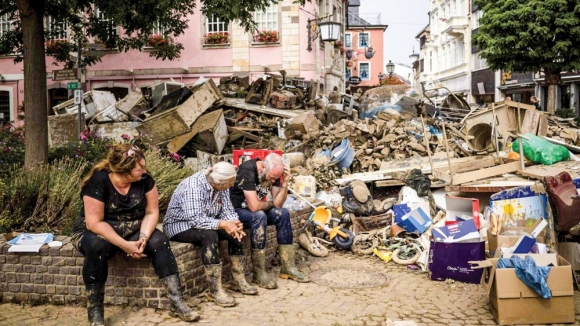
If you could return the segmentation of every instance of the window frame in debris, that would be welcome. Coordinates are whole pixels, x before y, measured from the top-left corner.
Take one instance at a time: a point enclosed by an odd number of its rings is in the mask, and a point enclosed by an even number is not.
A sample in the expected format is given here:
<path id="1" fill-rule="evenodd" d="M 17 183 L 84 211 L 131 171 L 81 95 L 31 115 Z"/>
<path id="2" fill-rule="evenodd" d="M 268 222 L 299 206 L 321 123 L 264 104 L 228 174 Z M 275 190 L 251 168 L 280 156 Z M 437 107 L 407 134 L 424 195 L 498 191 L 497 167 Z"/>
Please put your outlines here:
<path id="1" fill-rule="evenodd" d="M 46 39 L 51 40 L 64 40 L 68 41 L 70 33 L 69 34 L 68 23 L 64 20 L 59 21 L 55 19 L 51 16 L 44 17 L 44 25 L 45 29 Z"/>
<path id="2" fill-rule="evenodd" d="M 347 49 L 352 49 L 353 46 L 352 45 L 353 41 L 352 34 L 351 32 L 346 32 L 344 35 L 344 47 Z M 348 35 L 349 40 L 348 44 L 347 42 L 347 37 Z"/>
<path id="3" fill-rule="evenodd" d="M 360 77 L 360 79 L 366 81 L 370 81 L 372 78 L 371 66 L 371 62 L 359 62 L 358 65 L 358 77 Z M 362 67 L 363 65 L 367 65 L 368 67 L 368 75 L 367 77 L 363 77 L 362 74 Z"/>
<path id="4" fill-rule="evenodd" d="M 276 31 L 278 34 L 278 42 L 272 42 L 269 44 L 279 44 L 281 39 L 280 26 L 280 8 L 277 3 L 272 3 L 265 10 L 261 12 L 255 11 L 253 14 L 256 29 L 252 36 L 252 43 L 259 44 L 264 44 L 264 42 L 257 42 L 256 39 L 258 31 Z"/>
<path id="5" fill-rule="evenodd" d="M 359 32 L 358 35 L 358 47 L 361 48 L 366 48 L 370 46 L 371 44 L 371 33 L 369 32 Z M 363 46 L 361 42 L 363 38 L 360 36 L 364 34 L 367 35 L 366 41 L 367 39 L 367 44 Z"/>

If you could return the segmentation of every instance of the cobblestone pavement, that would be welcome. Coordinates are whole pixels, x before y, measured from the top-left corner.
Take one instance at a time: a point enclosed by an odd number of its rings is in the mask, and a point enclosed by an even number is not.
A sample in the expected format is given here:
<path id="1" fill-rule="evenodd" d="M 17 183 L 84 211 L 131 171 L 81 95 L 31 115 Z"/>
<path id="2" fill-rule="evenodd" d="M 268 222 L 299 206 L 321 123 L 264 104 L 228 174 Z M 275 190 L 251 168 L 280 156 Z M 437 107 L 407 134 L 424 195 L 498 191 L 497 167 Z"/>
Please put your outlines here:
<path id="1" fill-rule="evenodd" d="M 374 257 L 358 257 L 349 253 L 334 253 L 325 258 L 308 257 L 306 261 L 300 262 L 300 267 L 311 275 L 315 282 L 304 284 L 278 279 L 279 288 L 275 290 L 260 289 L 260 296 L 245 296 L 235 293 L 238 305 L 232 308 L 222 308 L 202 300 L 198 297 L 189 300 L 189 304 L 198 303 L 202 318 L 198 323 L 205 325 L 329 325 L 333 326 L 348 325 L 386 325 L 386 319 L 415 321 L 420 325 L 496 325 L 488 308 L 487 298 L 482 288 L 476 285 L 450 282 L 437 282 L 429 280 L 428 274 L 410 270 L 391 262 L 386 264 Z M 86 325 L 86 311 L 83 307 L 46 305 L 33 307 L 10 304 L 0 304 L 0 325 Z M 107 325 L 192 325 L 170 317 L 167 311 L 145 308 L 109 306 L 105 310 Z M 580 326 L 580 293 L 575 290 L 576 314 L 576 324 Z"/>

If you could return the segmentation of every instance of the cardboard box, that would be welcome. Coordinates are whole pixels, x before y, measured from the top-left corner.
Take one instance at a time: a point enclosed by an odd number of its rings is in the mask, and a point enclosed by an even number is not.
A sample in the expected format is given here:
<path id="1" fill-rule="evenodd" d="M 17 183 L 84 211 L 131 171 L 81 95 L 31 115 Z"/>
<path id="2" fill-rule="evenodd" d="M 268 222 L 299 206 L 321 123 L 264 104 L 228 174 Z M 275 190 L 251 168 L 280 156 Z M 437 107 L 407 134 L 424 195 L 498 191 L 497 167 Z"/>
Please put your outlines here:
<path id="1" fill-rule="evenodd" d="M 287 127 L 285 131 L 285 135 L 288 139 L 294 136 L 301 136 L 307 134 L 313 130 L 318 130 L 320 127 L 320 123 L 317 119 L 312 112 L 308 111 L 297 116 L 291 120 Z"/>
<path id="2" fill-rule="evenodd" d="M 565 259 L 555 254 L 532 254 L 531 256 L 538 266 L 546 266 L 550 264 L 554 264 L 547 279 L 547 283 L 552 295 L 552 299 L 545 299 L 541 297 L 522 282 L 515 273 L 515 269 L 509 268 L 495 269 L 498 259 L 489 259 L 478 263 L 480 268 L 487 268 L 482 277 L 482 283 L 489 295 L 490 309 L 498 324 L 502 325 L 513 324 L 541 324 L 564 323 L 575 323 L 573 280 L 571 266 Z M 519 255 L 523 258 L 528 255 Z"/>
<path id="3" fill-rule="evenodd" d="M 408 214 L 413 210 L 420 207 L 425 213 L 430 212 L 429 202 L 425 200 L 421 199 L 416 202 L 410 202 L 398 204 L 393 205 L 394 221 L 398 224 L 402 221 L 404 216 Z"/>
<path id="4" fill-rule="evenodd" d="M 427 230 L 432 223 L 431 219 L 428 215 L 421 207 L 417 207 L 407 214 L 402 217 L 402 221 L 398 225 L 403 228 L 409 232 L 413 232 L 417 231 L 420 235 Z"/>
<path id="5" fill-rule="evenodd" d="M 450 243 L 477 239 L 481 238 L 476 226 L 473 220 L 466 220 L 468 221 L 459 222 L 451 225 L 447 225 L 442 227 L 436 227 L 432 229 L 432 234 L 434 239 L 439 242 L 443 242 Z"/>
<path id="6" fill-rule="evenodd" d="M 545 230 L 542 229 L 545 227 L 545 220 L 539 219 L 533 226 L 529 228 L 521 227 L 512 227 L 502 228 L 501 231 L 502 233 L 509 232 L 513 232 L 515 235 L 495 235 L 491 234 L 489 229 L 487 233 L 488 247 L 490 253 L 495 253 L 498 247 L 504 245 L 508 245 L 519 239 L 521 235 L 526 233 L 532 235 L 537 234 L 536 238 L 536 242 L 541 243 L 545 243 Z"/>
<path id="7" fill-rule="evenodd" d="M 445 196 L 447 216 L 446 214 L 446 225 L 452 224 L 471 219 L 474 221 L 478 230 L 480 227 L 480 214 L 479 199 Z"/>
<path id="8" fill-rule="evenodd" d="M 467 283 L 479 284 L 484 270 L 472 268 L 470 261 L 477 260 L 481 260 L 485 258 L 485 241 L 461 243 L 447 243 L 430 241 L 428 265 L 431 273 L 430 278 L 433 280 L 443 281 L 447 279 L 451 279 Z"/>
<path id="9" fill-rule="evenodd" d="M 557 242 L 557 251 L 559 255 L 560 255 L 570 263 L 574 271 L 580 271 L 580 244 L 575 242 Z"/>

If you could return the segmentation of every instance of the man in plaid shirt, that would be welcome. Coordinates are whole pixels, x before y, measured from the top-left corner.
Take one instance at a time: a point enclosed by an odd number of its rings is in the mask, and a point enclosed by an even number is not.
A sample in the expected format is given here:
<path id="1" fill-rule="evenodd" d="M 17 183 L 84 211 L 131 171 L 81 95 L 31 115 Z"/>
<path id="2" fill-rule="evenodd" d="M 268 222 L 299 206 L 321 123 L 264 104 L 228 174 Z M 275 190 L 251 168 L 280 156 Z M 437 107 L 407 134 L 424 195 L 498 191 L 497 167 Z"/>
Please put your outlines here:
<path id="1" fill-rule="evenodd" d="M 220 262 L 218 252 L 218 240 L 227 240 L 232 263 L 232 273 L 233 279 L 231 289 L 250 295 L 257 295 L 257 289 L 249 285 L 246 280 L 243 268 L 244 262 L 242 237 L 244 237 L 243 226 L 230 201 L 228 188 L 232 186 L 236 177 L 235 167 L 229 163 L 221 162 L 208 169 L 194 174 L 180 183 L 171 198 L 163 223 L 164 231 L 170 240 L 190 243 L 202 246 L 202 258 L 210 284 L 208 299 L 221 306 L 228 307 L 236 305 L 235 299 L 222 289 L 221 282 L 222 265 Z"/>

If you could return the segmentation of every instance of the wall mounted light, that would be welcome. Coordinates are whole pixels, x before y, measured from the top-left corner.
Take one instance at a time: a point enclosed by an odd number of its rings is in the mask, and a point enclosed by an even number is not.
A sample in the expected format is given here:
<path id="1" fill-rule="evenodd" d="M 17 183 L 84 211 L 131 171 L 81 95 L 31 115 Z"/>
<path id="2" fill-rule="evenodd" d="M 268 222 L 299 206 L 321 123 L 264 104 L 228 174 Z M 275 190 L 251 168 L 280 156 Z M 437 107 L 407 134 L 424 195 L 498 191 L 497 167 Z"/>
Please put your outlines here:
<path id="1" fill-rule="evenodd" d="M 312 51 L 311 43 L 317 39 L 320 36 L 321 41 L 326 42 L 333 42 L 338 40 L 340 35 L 341 27 L 342 26 L 340 23 L 331 21 L 322 21 L 334 15 L 334 10 L 333 13 L 329 14 L 325 16 L 321 17 L 316 16 L 315 19 L 308 19 L 307 26 L 307 36 L 308 40 L 307 51 Z"/>

